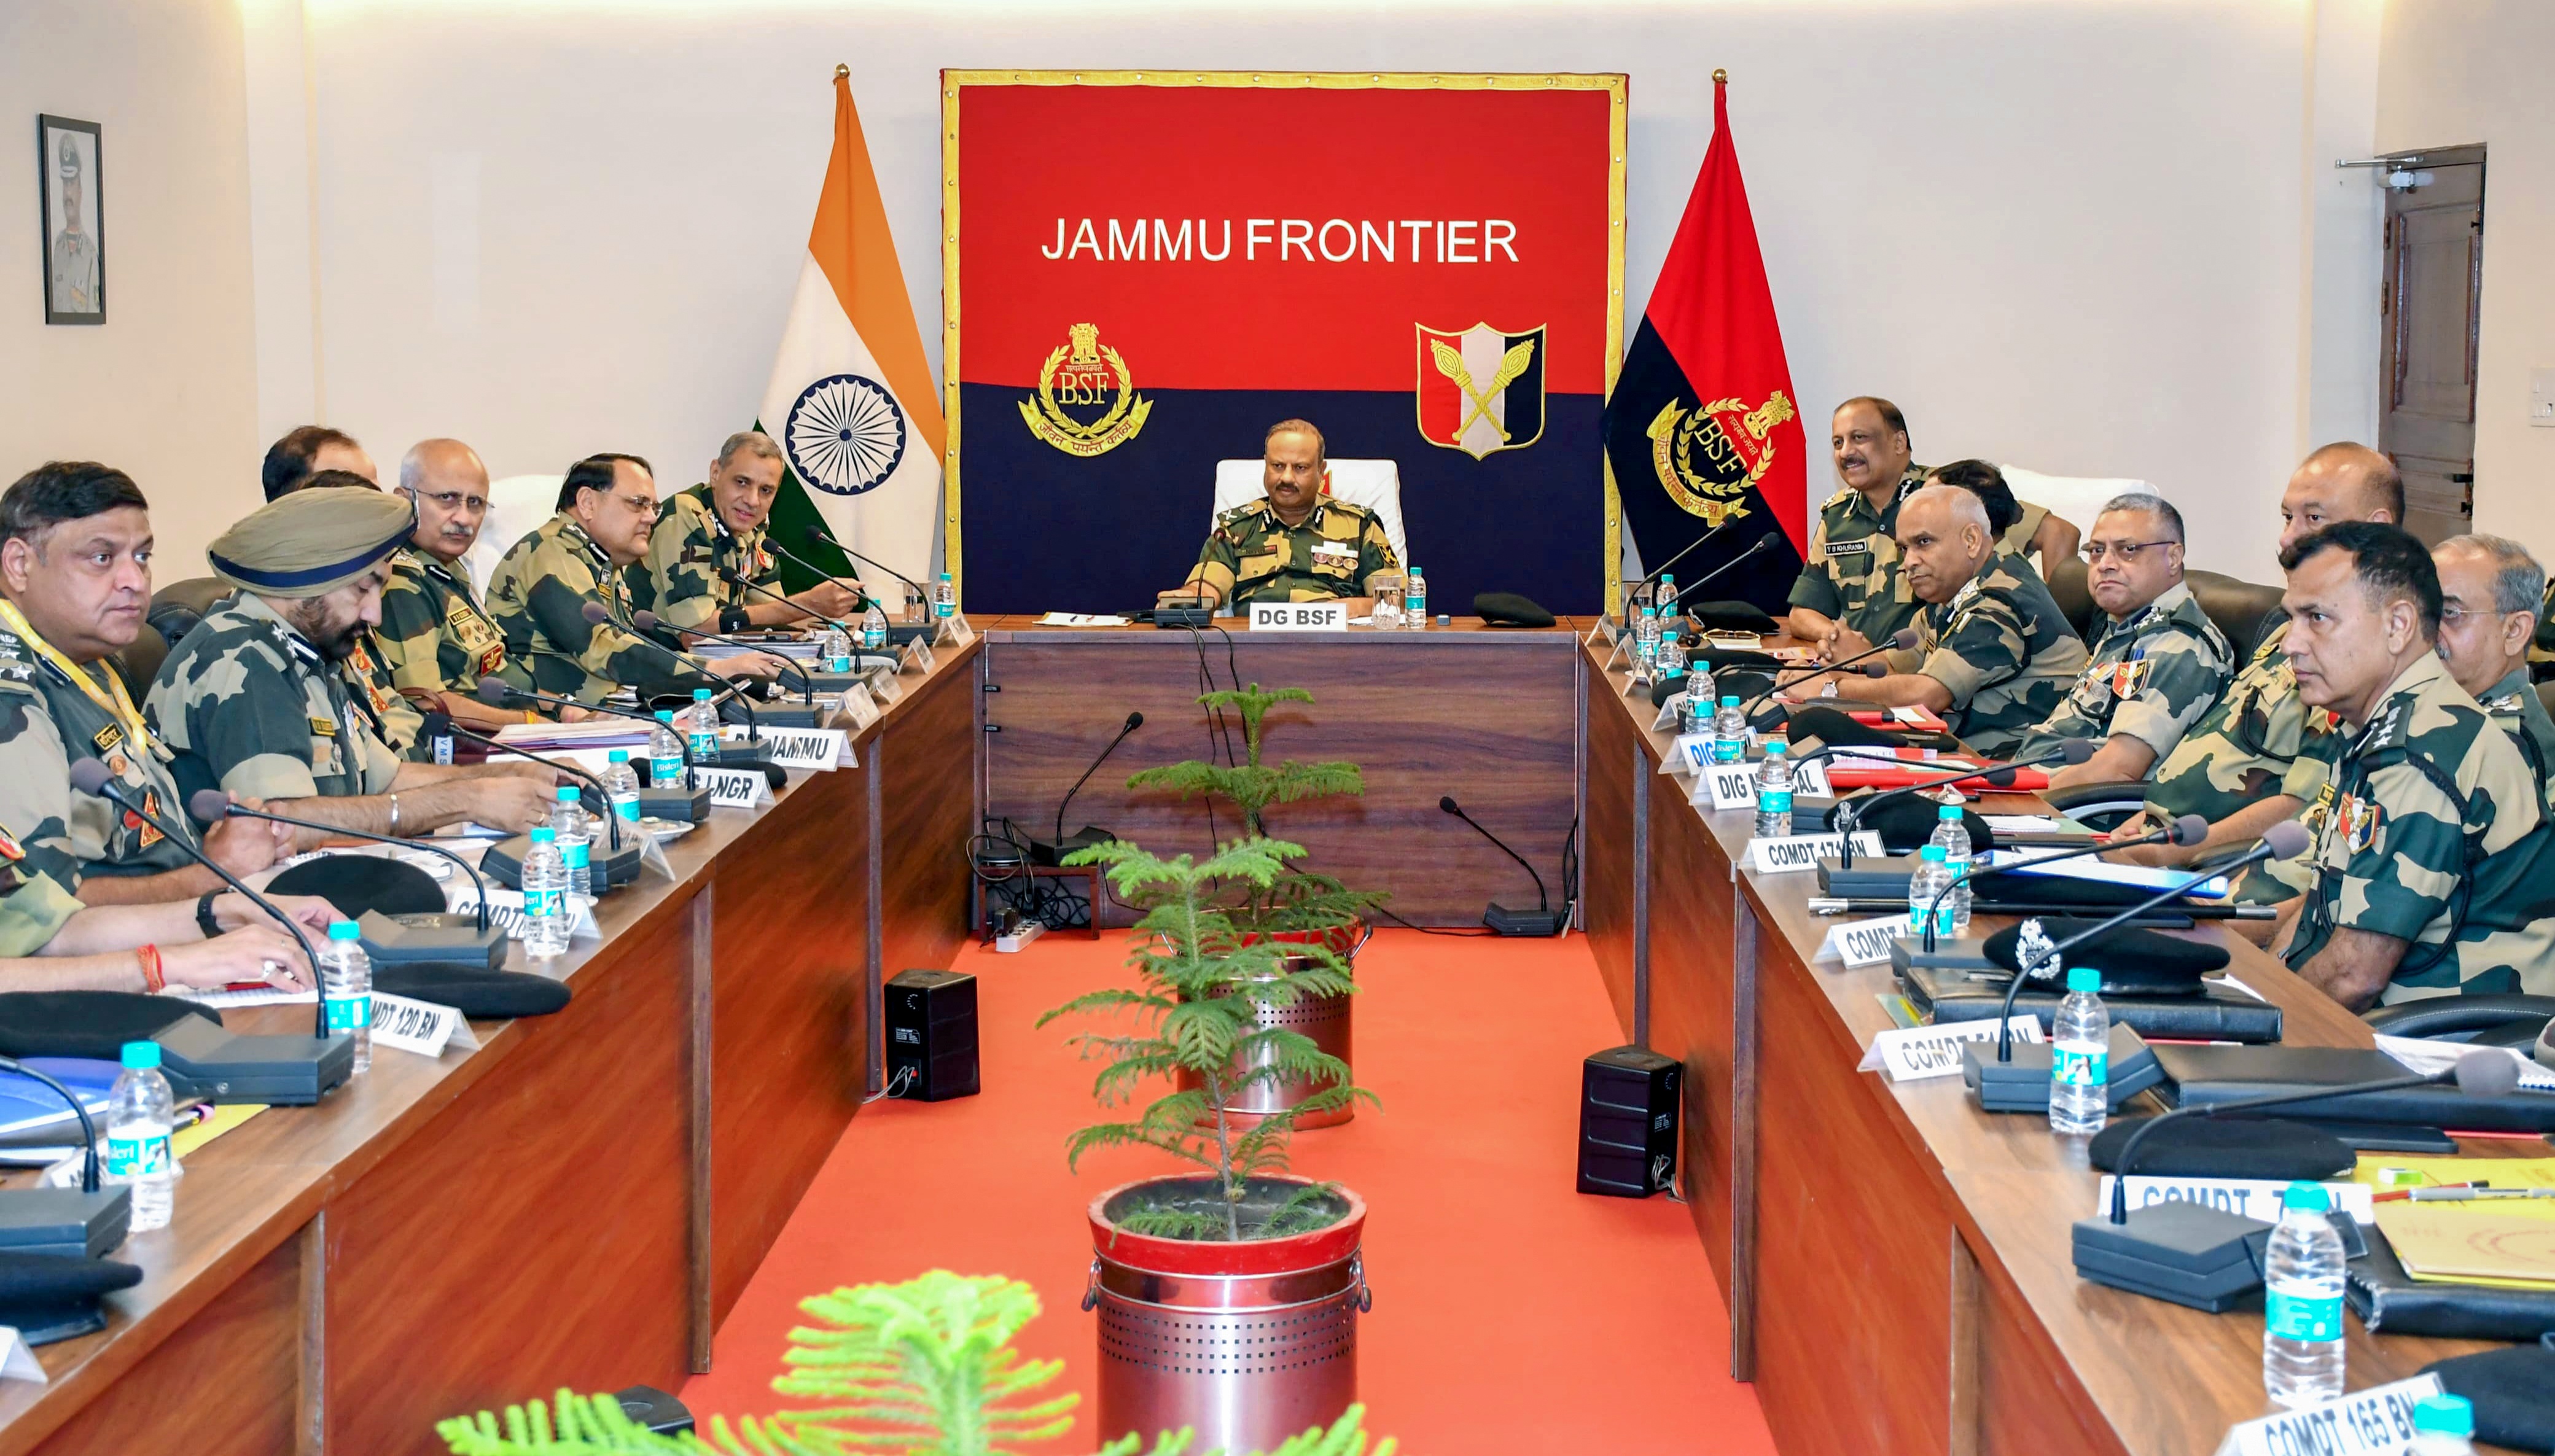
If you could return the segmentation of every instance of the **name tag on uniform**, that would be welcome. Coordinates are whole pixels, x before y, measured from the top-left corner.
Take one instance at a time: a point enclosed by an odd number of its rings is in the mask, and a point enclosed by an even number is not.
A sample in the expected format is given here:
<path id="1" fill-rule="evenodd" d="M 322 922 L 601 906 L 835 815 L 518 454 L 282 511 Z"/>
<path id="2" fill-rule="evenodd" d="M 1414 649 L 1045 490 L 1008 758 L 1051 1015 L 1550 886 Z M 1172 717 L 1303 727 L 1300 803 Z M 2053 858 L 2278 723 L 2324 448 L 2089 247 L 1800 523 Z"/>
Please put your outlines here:
<path id="1" fill-rule="evenodd" d="M 1250 609 L 1250 628 L 1255 631 L 1344 631 L 1349 623 L 1346 602 L 1334 600 L 1319 602 L 1253 602 Z"/>
<path id="2" fill-rule="evenodd" d="M 1838 542 L 1832 541 L 1825 544 L 1824 550 L 1827 557 L 1834 558 L 1855 554 L 1868 554 L 1872 550 L 1868 539 L 1857 539 L 1850 541 Z"/>
<path id="3" fill-rule="evenodd" d="M 337 733 L 337 724 L 333 718 L 312 715 L 307 718 L 310 731 L 314 737 L 333 739 Z"/>

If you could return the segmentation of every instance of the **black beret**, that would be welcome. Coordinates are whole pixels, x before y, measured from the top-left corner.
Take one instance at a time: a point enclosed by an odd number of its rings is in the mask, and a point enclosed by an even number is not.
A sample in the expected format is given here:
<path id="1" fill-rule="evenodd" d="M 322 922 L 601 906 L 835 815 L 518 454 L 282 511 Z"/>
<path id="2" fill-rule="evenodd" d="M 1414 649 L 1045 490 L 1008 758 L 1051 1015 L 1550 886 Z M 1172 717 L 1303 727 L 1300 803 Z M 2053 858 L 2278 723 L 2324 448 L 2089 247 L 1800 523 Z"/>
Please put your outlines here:
<path id="1" fill-rule="evenodd" d="M 2306 1123 L 2282 1119 L 2179 1117 L 2139 1143 L 2133 1175 L 2242 1178 L 2272 1181 L 2319 1180 L 2346 1174 L 2356 1166 L 2356 1153 L 2331 1134 Z M 2111 1122 L 2089 1145 L 2089 1158 L 2094 1168 L 2116 1172 L 2119 1151 L 2147 1118 Z"/>
<path id="2" fill-rule="evenodd" d="M 222 1025 L 219 1012 L 182 999 L 123 992 L 73 991 L 0 993 L 0 1055 L 16 1058 L 35 1056 L 78 1057 L 117 1062 L 125 1042 L 149 1039 L 189 1014 Z"/>
<path id="3" fill-rule="evenodd" d="M 1920 795 L 1898 795 L 1880 803 L 1867 818 L 1857 819 L 1857 827 L 1878 832 L 1887 852 L 1896 855 L 1916 853 L 1930 840 L 1940 822 L 1940 803 Z M 1969 836 L 1972 855 L 1984 854 L 1992 843 L 1992 832 L 1984 818 L 1964 808 L 1961 819 Z M 1825 825 L 1834 830 L 1841 809 L 1852 800 L 1844 800 L 1828 809 Z"/>
<path id="4" fill-rule="evenodd" d="M 275 876 L 267 888 L 271 894 L 324 897 L 344 917 L 353 918 L 368 910 L 390 915 L 441 912 L 446 907 L 442 888 L 429 873 L 405 862 L 370 854 L 327 855 L 294 866 Z"/>
<path id="5" fill-rule="evenodd" d="M 1772 617 L 1754 605 L 1742 601 L 1725 600 L 1719 601 L 1681 604 L 1681 608 L 1688 617 L 1707 630 L 1750 632 L 1763 636 L 1776 632 L 1779 626 Z"/>
<path id="6" fill-rule="evenodd" d="M 564 982 L 538 975 L 487 970 L 484 966 L 427 962 L 385 963 L 375 968 L 373 985 L 377 990 L 414 1000 L 451 1007 L 471 1019 L 511 1019 L 553 1014 L 568 1005 L 571 992 Z"/>
<path id="7" fill-rule="evenodd" d="M 1487 624 L 1546 628 L 1555 625 L 1555 619 L 1549 611 L 1524 596 L 1508 592 L 1483 592 L 1473 598 L 1473 613 Z"/>
<path id="8" fill-rule="evenodd" d="M 96 1305 L 102 1294 L 138 1285 L 144 1274 L 138 1266 L 105 1260 L 0 1251 L 0 1323 L 17 1328 L 32 1346 L 101 1329 L 104 1321 Z"/>
<path id="9" fill-rule="evenodd" d="M 2200 990 L 2200 977 L 2229 964 L 2229 954 L 2222 946 L 2176 937 L 2142 927 L 2119 926 L 2061 955 L 2065 965 L 2092 965 L 2102 973 L 2104 993 L 2118 995 L 2193 994 Z M 2016 969 L 2018 939 L 2023 921 L 1989 935 L 1982 952 L 1992 964 L 2009 971 Z M 2097 920 L 2041 917 L 2042 931 L 2053 944 L 2097 924 Z M 2046 878 L 2003 874 L 1982 892 L 2003 901 L 2005 890 L 2018 882 Z M 2059 884 L 2091 883 L 2060 880 Z"/>
<path id="10" fill-rule="evenodd" d="M 1760 669 L 1771 672 L 1781 668 L 1780 662 L 1768 654 L 1756 650 L 1718 648 L 1706 646 L 1689 652 L 1689 661 L 1701 663 L 1717 674 L 1723 670 L 1734 668 Z"/>
<path id="11" fill-rule="evenodd" d="M 2422 1372 L 2437 1375 L 2445 1393 L 2466 1397 L 2474 1405 L 2475 1437 L 2482 1442 L 2528 1451 L 2555 1450 L 2555 1350 L 2539 1343 L 2491 1349 L 2431 1363 Z"/>
<path id="12" fill-rule="evenodd" d="M 1791 709 L 1789 719 L 1791 734 L 1796 739 L 1815 738 L 1824 745 L 1850 747 L 1897 747 L 1905 742 L 1903 736 L 1863 723 L 1844 711 L 1821 704 L 1808 704 Z"/>

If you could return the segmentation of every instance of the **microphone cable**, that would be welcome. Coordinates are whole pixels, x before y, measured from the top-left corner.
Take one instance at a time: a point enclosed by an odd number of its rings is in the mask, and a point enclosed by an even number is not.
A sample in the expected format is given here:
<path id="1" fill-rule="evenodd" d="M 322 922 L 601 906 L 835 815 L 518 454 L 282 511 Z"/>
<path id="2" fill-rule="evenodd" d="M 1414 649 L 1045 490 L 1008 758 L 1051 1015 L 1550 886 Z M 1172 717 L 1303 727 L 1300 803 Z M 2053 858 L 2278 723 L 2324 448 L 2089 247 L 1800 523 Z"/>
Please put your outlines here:
<path id="1" fill-rule="evenodd" d="M 1011 818 L 987 816 L 969 842 L 965 854 L 972 878 L 983 888 L 987 910 L 999 906 L 1013 910 L 1027 919 L 1034 919 L 1049 930 L 1088 928 L 1095 910 L 1086 895 L 1063 877 L 1043 877 L 1031 872 L 1028 840 Z"/>

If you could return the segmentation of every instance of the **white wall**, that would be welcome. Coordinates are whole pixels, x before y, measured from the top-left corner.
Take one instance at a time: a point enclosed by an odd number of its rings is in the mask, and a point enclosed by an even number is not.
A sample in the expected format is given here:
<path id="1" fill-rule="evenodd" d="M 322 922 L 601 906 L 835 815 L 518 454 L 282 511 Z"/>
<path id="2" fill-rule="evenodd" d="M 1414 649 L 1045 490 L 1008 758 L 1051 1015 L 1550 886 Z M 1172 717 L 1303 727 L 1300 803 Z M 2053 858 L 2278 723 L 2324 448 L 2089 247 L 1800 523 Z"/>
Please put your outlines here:
<path id="1" fill-rule="evenodd" d="M 1796 378 L 1815 429 L 1828 401 L 1883 392 L 1907 408 L 1921 459 L 1985 453 L 2057 473 L 2145 476 L 2192 507 L 2196 564 L 2262 575 L 2276 497 L 2328 380 L 2314 366 L 2317 311 L 2307 300 L 2317 212 L 2303 178 L 2317 7 L 2306 0 L 1867 0 L 1863 3 L 1337 4 L 911 4 L 742 0 L 713 7 L 641 0 L 308 0 L 320 334 L 314 387 L 330 418 L 388 455 L 428 431 L 472 438 L 499 472 L 552 470 L 591 448 L 638 449 L 686 481 L 721 434 L 748 419 L 768 368 L 825 158 L 831 65 L 849 62 L 928 350 L 938 348 L 936 72 L 946 66 L 1629 70 L 1634 77 L 1627 313 L 1638 314 L 1709 137 L 1711 67 L 1731 69 L 1736 130 Z M 1097 169 L 1142 140 L 1088 138 L 1058 150 L 1059 167 Z M 267 332 L 310 332 L 309 306 L 260 301 Z M 299 105 L 291 86 L 259 87 L 252 107 Z M 274 167 L 289 168 L 295 127 L 277 123 Z M 1813 500 L 1832 489 L 1823 458 L 1813 471 Z M 2316 104 L 2350 114 L 2329 84 Z"/>
<path id="2" fill-rule="evenodd" d="M 2555 62 L 2555 6 L 2531 0 L 2388 0 L 2380 75 L 2377 144 L 2388 151 L 2481 142 L 2488 146 L 2477 400 L 2476 516 L 2477 529 L 2515 537 L 2544 558 L 2555 557 L 2555 430 L 2531 427 L 2526 420 L 2531 368 L 2555 368 L 2555 280 L 2547 265 L 2555 255 L 2555 92 L 2548 79 Z"/>
<path id="3" fill-rule="evenodd" d="M 203 574 L 202 546 L 258 501 L 244 130 L 245 108 L 239 16 L 231 0 L 15 0 L 0 5 L 0 94 L 12 102 L 0 151 L 0 485 L 48 458 L 98 458 L 129 470 L 153 502 L 163 581 Z M 33 130 L 40 111 L 102 123 L 102 234 L 108 322 L 96 327 L 44 324 Z"/>

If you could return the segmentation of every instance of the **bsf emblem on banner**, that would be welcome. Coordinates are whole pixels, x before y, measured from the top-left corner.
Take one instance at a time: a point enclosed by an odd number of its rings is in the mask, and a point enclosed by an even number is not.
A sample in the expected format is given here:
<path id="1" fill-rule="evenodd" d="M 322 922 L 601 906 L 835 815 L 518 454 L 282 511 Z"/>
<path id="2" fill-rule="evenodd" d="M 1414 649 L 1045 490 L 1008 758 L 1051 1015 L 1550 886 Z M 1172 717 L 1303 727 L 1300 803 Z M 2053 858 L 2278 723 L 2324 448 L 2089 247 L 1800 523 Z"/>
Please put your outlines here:
<path id="1" fill-rule="evenodd" d="M 1485 322 L 1455 333 L 1417 325 L 1416 413 L 1419 432 L 1429 443 L 1466 452 L 1479 459 L 1499 450 L 1521 448 L 1539 439 L 1545 420 L 1545 325 L 1518 333 L 1499 329 Z"/>
<path id="2" fill-rule="evenodd" d="M 1153 403 L 1137 394 L 1126 361 L 1117 349 L 1098 344 L 1098 326 L 1084 321 L 1068 327 L 1069 343 L 1050 352 L 1039 371 L 1036 400 L 1018 402 L 1023 420 L 1034 436 L 1068 453 L 1085 457 L 1100 455 L 1134 437 L 1146 424 Z M 1098 418 L 1085 422 L 1067 413 L 1066 407 L 1105 407 Z"/>
<path id="3" fill-rule="evenodd" d="M 1747 515 L 1746 494 L 1763 476 L 1775 458 L 1771 430 L 1794 418 L 1794 406 L 1779 390 L 1753 411 L 1738 397 L 1720 399 L 1690 411 L 1672 398 L 1644 431 L 1651 442 L 1654 468 L 1664 489 L 1683 509 L 1717 528 L 1726 520 Z"/>

